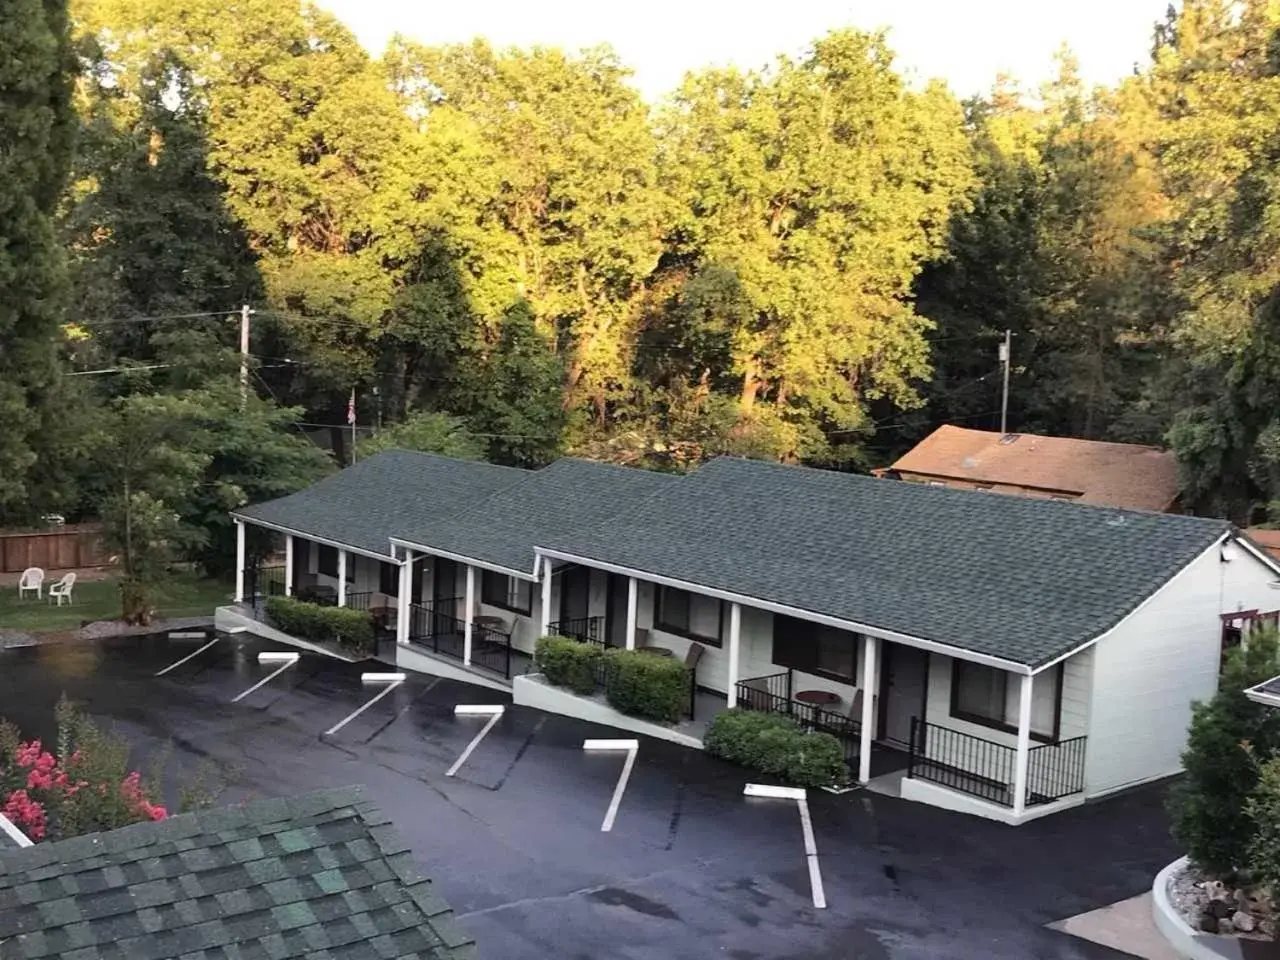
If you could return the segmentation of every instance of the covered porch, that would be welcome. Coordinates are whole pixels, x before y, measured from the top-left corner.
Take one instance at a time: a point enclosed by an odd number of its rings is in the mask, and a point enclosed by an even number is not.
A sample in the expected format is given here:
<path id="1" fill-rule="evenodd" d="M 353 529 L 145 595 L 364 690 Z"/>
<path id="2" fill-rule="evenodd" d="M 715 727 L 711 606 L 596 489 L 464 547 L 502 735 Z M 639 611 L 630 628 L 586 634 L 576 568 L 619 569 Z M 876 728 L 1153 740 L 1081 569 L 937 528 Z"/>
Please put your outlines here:
<path id="1" fill-rule="evenodd" d="M 273 596 L 290 596 L 306 602 L 367 611 L 372 619 L 380 658 L 396 662 L 398 648 L 407 647 L 507 681 L 512 675 L 527 671 L 532 658 L 513 648 L 511 622 L 500 615 L 486 614 L 478 597 L 476 569 L 417 554 L 383 555 L 298 532 L 237 520 L 236 602 L 260 623 L 267 620 L 267 600 Z M 250 537 L 257 541 L 250 550 Z"/>

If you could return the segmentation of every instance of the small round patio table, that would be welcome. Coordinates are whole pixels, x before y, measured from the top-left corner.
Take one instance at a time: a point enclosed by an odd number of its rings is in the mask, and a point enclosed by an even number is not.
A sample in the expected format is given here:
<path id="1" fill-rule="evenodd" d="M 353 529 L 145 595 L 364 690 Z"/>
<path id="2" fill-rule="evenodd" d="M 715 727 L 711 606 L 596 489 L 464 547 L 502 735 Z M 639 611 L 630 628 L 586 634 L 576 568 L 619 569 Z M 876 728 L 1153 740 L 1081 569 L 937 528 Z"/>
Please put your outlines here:
<path id="1" fill-rule="evenodd" d="M 801 702 L 818 706 L 831 706 L 841 703 L 840 696 L 832 692 L 824 690 L 803 690 L 794 695 L 795 700 Z"/>
<path id="2" fill-rule="evenodd" d="M 636 647 L 637 651 L 661 657 L 674 657 L 674 651 L 665 647 L 653 645 L 643 645 Z"/>

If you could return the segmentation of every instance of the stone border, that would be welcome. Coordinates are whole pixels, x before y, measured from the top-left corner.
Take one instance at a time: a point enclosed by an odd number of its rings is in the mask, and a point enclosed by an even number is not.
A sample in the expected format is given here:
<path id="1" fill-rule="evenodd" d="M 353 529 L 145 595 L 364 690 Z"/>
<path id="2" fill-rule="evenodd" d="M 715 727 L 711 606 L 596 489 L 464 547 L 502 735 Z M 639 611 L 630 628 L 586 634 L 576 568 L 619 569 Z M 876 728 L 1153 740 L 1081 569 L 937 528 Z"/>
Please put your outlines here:
<path id="1" fill-rule="evenodd" d="M 1168 892 L 1172 877 L 1186 868 L 1190 860 L 1184 856 L 1164 867 L 1157 875 L 1152 886 L 1152 911 L 1156 928 L 1180 956 L 1188 960 L 1238 960 L 1244 956 L 1242 943 L 1238 938 L 1218 936 L 1194 930 L 1183 918 L 1170 900 Z"/>

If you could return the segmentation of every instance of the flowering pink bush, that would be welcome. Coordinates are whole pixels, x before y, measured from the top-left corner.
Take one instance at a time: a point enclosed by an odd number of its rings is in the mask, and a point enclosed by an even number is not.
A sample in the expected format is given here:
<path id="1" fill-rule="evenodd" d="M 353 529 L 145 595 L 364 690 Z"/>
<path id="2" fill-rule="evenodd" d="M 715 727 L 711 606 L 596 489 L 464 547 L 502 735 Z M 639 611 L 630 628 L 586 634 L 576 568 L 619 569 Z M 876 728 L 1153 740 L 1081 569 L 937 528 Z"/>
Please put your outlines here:
<path id="1" fill-rule="evenodd" d="M 63 838 L 148 820 L 162 820 L 169 814 L 163 805 L 152 802 L 138 771 L 127 771 L 128 745 L 119 739 L 102 733 L 83 715 L 76 712 L 65 701 L 59 704 L 59 747 L 57 755 L 45 749 L 40 740 L 22 741 L 12 726 L 0 722 L 0 811 L 34 841 Z"/>

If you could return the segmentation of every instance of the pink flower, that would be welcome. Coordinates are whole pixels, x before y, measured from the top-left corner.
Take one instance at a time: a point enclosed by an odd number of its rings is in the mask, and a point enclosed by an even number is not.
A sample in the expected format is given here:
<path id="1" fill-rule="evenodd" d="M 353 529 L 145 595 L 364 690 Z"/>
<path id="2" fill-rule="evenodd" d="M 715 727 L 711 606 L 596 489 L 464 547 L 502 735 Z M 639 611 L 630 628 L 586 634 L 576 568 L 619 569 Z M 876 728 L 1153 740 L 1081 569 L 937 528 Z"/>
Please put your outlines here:
<path id="1" fill-rule="evenodd" d="M 4 815 L 24 830 L 33 841 L 41 839 L 45 836 L 46 820 L 44 808 L 37 802 L 31 799 L 25 790 L 17 790 L 10 795 L 3 810 Z"/>
<path id="2" fill-rule="evenodd" d="M 167 811 L 163 806 L 155 805 L 149 808 L 148 813 L 151 820 L 155 821 L 164 820 L 167 816 Z"/>

